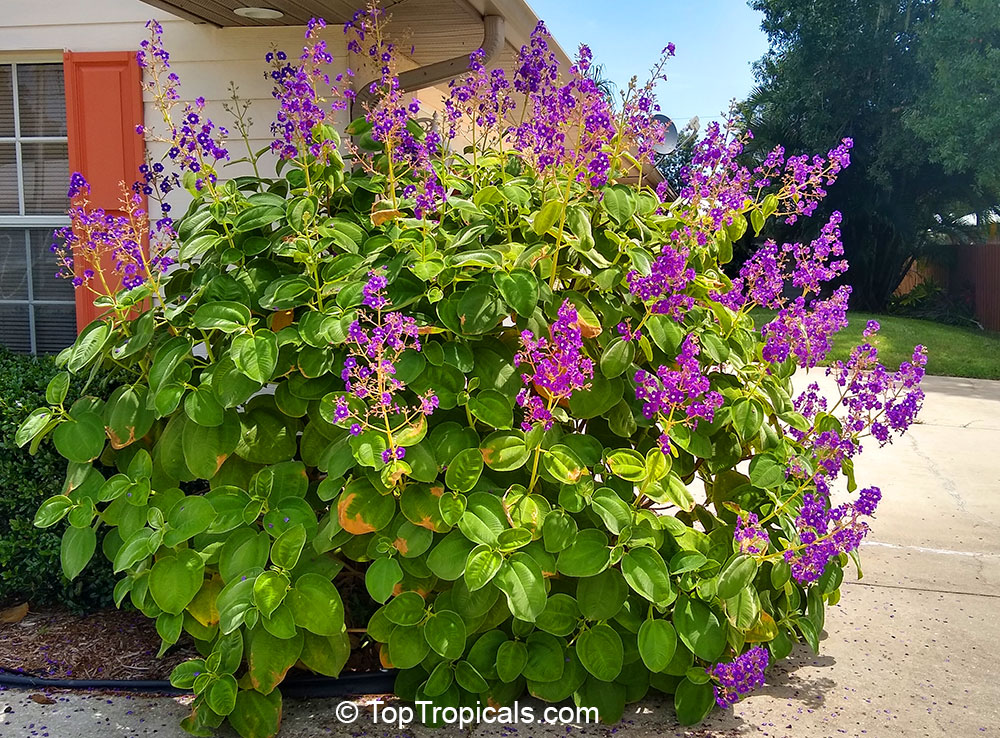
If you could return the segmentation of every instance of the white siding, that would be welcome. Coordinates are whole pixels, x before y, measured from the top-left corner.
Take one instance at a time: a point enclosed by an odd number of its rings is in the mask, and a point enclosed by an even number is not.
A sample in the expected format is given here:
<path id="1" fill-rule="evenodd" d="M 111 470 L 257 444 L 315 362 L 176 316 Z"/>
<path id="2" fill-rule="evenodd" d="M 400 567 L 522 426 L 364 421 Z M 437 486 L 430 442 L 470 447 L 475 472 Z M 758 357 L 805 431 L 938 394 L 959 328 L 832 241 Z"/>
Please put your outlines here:
<path id="1" fill-rule="evenodd" d="M 1 0 L 3 24 L 0 28 L 0 60 L 61 59 L 61 51 L 132 51 L 149 35 L 144 23 L 154 17 L 164 26 L 164 44 L 171 56 L 171 69 L 179 76 L 182 99 L 206 98 L 209 117 L 235 134 L 229 114 L 222 110 L 222 103 L 228 100 L 230 81 L 238 84 L 240 97 L 251 101 L 251 146 L 256 150 L 266 147 L 271 139 L 269 128 L 276 109 L 263 56 L 273 47 L 284 49 L 293 58 L 302 51 L 304 27 L 217 28 L 180 19 L 137 0 Z M 332 23 L 324 35 L 333 58 L 332 73 L 342 72 L 349 64 L 343 33 Z M 446 85 L 417 92 L 427 116 L 440 108 Z M 160 115 L 147 101 L 144 121 L 155 130 L 163 128 Z M 245 147 L 239 139 L 231 138 L 229 148 L 234 159 L 245 156 Z M 224 170 L 226 177 L 248 172 L 248 166 L 239 163 Z M 155 159 L 166 150 L 160 143 L 150 142 L 148 146 Z M 358 83 L 367 82 L 370 75 L 358 71 Z M 348 119 L 346 111 L 340 117 L 341 129 Z M 272 169 L 266 162 L 261 171 L 266 176 Z M 407 60 L 403 68 L 415 66 Z"/>

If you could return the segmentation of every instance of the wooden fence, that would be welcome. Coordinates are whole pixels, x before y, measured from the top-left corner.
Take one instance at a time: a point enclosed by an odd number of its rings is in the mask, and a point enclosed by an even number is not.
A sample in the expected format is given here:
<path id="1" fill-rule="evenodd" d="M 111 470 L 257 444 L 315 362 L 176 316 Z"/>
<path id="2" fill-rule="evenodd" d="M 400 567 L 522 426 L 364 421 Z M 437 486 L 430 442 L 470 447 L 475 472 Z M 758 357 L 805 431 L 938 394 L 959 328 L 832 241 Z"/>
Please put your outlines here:
<path id="1" fill-rule="evenodd" d="M 953 295 L 970 300 L 974 307 L 975 319 L 987 330 L 1000 332 L 1000 240 L 991 240 L 985 243 L 956 246 L 956 258 L 950 267 L 919 262 L 913 266 L 896 291 L 897 296 L 905 294 L 923 282 L 933 281 Z"/>

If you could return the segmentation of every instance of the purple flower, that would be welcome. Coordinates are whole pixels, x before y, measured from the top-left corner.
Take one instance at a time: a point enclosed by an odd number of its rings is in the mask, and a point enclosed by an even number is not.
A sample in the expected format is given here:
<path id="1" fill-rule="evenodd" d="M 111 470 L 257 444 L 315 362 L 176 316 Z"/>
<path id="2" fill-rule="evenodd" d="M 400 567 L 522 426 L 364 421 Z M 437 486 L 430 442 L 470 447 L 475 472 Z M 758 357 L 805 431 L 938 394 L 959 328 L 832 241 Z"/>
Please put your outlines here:
<path id="1" fill-rule="evenodd" d="M 688 252 L 684 249 L 677 250 L 668 244 L 663 244 L 660 253 L 654 261 L 649 275 L 644 276 L 633 270 L 627 276 L 629 290 L 641 300 L 650 305 L 651 312 L 662 314 L 666 314 L 680 321 L 685 313 L 693 307 L 694 299 L 683 292 L 695 278 L 695 270 L 687 265 Z"/>
<path id="2" fill-rule="evenodd" d="M 363 292 L 363 308 L 348 328 L 348 354 L 341 375 L 347 391 L 364 402 L 357 404 L 361 409 L 354 412 L 347 397 L 339 397 L 334 406 L 334 421 L 343 424 L 350 423 L 349 432 L 356 436 L 367 430 L 384 434 L 389 445 L 382 455 L 383 463 L 404 458 L 406 450 L 395 445 L 389 430 L 415 420 L 418 416 L 431 414 L 438 405 L 438 398 L 430 392 L 418 398 L 417 405 L 410 405 L 400 397 L 407 387 L 396 375 L 396 363 L 406 350 L 421 350 L 418 327 L 415 320 L 398 312 L 385 310 L 391 305 L 384 293 L 388 283 L 384 270 L 370 270 Z"/>
<path id="3" fill-rule="evenodd" d="M 714 688 L 717 704 L 724 709 L 730 707 L 742 698 L 764 684 L 764 674 L 769 662 L 768 650 L 760 646 L 755 646 L 732 661 L 718 663 L 709 670 L 709 674 L 718 682 Z"/>
<path id="4" fill-rule="evenodd" d="M 307 26 L 306 43 L 297 63 L 289 63 L 287 55 L 284 51 L 269 52 L 264 59 L 273 67 L 269 75 L 274 84 L 272 95 L 278 102 L 278 111 L 270 129 L 275 137 L 271 149 L 285 160 L 308 155 L 326 162 L 339 143 L 332 131 L 336 113 L 347 108 L 352 92 L 349 88 L 341 90 L 338 84 L 345 78 L 339 74 L 332 80 L 328 69 L 334 58 L 327 49 L 326 41 L 318 37 L 327 24 L 320 18 L 312 18 Z"/>
<path id="5" fill-rule="evenodd" d="M 766 553 L 769 545 L 769 539 L 765 531 L 760 527 L 758 516 L 750 512 L 739 515 L 734 533 L 734 539 L 737 543 L 738 549 L 740 553 L 751 555 L 761 555 Z"/>
<path id="6" fill-rule="evenodd" d="M 698 418 L 711 422 L 716 411 L 723 406 L 724 399 L 720 393 L 710 389 L 710 379 L 702 372 L 698 358 L 699 354 L 698 338 L 690 333 L 683 341 L 680 352 L 676 358 L 677 369 L 660 365 L 655 375 L 643 370 L 637 371 L 634 377 L 636 397 L 643 402 L 643 414 L 648 419 L 659 418 L 664 426 L 659 445 L 665 454 L 670 452 L 669 431 L 674 424 L 683 424 L 693 428 L 697 428 Z"/>
<path id="7" fill-rule="evenodd" d="M 517 396 L 517 402 L 525 411 L 525 418 L 521 425 L 524 430 L 529 430 L 535 422 L 541 422 L 547 430 L 553 426 L 552 409 L 561 401 L 569 398 L 573 392 L 589 386 L 589 379 L 593 377 L 593 363 L 583 350 L 582 334 L 576 309 L 567 299 L 559 308 L 556 322 L 549 327 L 549 338 L 538 338 L 529 330 L 522 331 L 520 339 L 521 349 L 515 356 L 515 364 L 531 370 L 522 372 L 521 379 L 525 386 Z"/>

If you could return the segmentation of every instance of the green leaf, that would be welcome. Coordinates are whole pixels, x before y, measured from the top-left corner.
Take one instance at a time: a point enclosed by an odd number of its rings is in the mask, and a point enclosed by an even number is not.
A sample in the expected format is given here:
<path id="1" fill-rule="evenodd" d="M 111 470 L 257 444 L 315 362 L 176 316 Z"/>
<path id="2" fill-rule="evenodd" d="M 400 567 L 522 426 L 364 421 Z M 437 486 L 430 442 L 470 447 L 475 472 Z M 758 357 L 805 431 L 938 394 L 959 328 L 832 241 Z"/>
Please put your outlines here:
<path id="1" fill-rule="evenodd" d="M 674 702 L 678 722 L 684 725 L 694 725 L 702 721 L 711 711 L 715 704 L 713 687 L 710 683 L 697 684 L 686 677 L 678 685 L 674 694 Z"/>
<path id="2" fill-rule="evenodd" d="M 545 550 L 551 553 L 558 553 L 571 546 L 578 534 L 578 525 L 571 515 L 562 510 L 557 509 L 545 517 L 542 529 L 543 543 Z"/>
<path id="3" fill-rule="evenodd" d="M 22 447 L 32 440 L 39 436 L 49 428 L 53 416 L 50 408 L 37 408 L 30 413 L 20 425 L 15 434 L 14 440 L 18 447 Z"/>
<path id="4" fill-rule="evenodd" d="M 756 437 L 763 422 L 764 416 L 763 408 L 759 401 L 751 398 L 743 398 L 732 405 L 731 414 L 734 427 L 741 438 L 745 441 Z"/>
<path id="5" fill-rule="evenodd" d="M 163 545 L 172 548 L 200 533 L 204 532 L 210 527 L 216 516 L 215 510 L 211 503 L 203 496 L 189 496 L 183 498 L 172 506 L 166 516 L 167 529 L 163 539 Z"/>
<path id="6" fill-rule="evenodd" d="M 570 595 L 563 593 L 557 593 L 549 597 L 543 610 L 534 623 L 537 628 L 553 635 L 560 636 L 567 636 L 575 631 L 580 621 L 581 613 L 576 600 Z"/>
<path id="7" fill-rule="evenodd" d="M 535 233 L 540 236 L 549 231 L 556 223 L 563 211 L 563 203 L 559 200 L 550 200 L 544 203 L 534 217 L 532 224 L 532 228 Z"/>
<path id="8" fill-rule="evenodd" d="M 54 375 L 47 385 L 45 394 L 47 402 L 52 405 L 61 405 L 66 398 L 70 382 L 70 376 L 68 372 L 63 371 Z"/>
<path id="9" fill-rule="evenodd" d="M 558 571 L 566 576 L 575 577 L 584 577 L 596 575 L 607 567 L 610 563 L 611 551 L 608 545 L 608 538 L 602 531 L 594 529 L 586 529 L 580 531 L 576 539 L 570 547 L 559 553 L 556 565 Z"/>
<path id="10" fill-rule="evenodd" d="M 646 462 L 644 457 L 636 451 L 629 449 L 620 449 L 608 454 L 606 461 L 612 473 L 627 481 L 638 482 L 644 481 L 646 476 Z"/>
<path id="11" fill-rule="evenodd" d="M 420 594 L 410 591 L 404 591 L 389 602 L 384 609 L 385 617 L 392 623 L 402 626 L 410 626 L 418 624 L 425 618 L 425 601 Z"/>
<path id="12" fill-rule="evenodd" d="M 228 717 L 229 723 L 242 738 L 273 738 L 277 735 L 281 721 L 282 703 L 280 691 L 276 689 L 266 696 L 254 690 L 239 690 L 236 699 L 235 707 Z"/>
<path id="13" fill-rule="evenodd" d="M 528 657 L 523 670 L 523 676 L 529 680 L 541 682 L 552 682 L 562 677 L 566 662 L 566 649 L 562 640 L 547 633 L 535 631 L 528 636 L 526 642 Z"/>
<path id="14" fill-rule="evenodd" d="M 321 636 L 335 636 L 344 630 L 344 610 L 341 598 L 336 588 L 326 577 L 315 573 L 306 573 L 297 579 L 287 599 L 297 626 Z"/>
<path id="15" fill-rule="evenodd" d="M 819 631 L 813 623 L 808 618 L 798 618 L 795 622 L 803 636 L 804 639 L 814 654 L 819 654 Z"/>
<path id="16" fill-rule="evenodd" d="M 620 611 L 628 594 L 628 586 L 620 571 L 610 568 L 594 576 L 580 579 L 577 584 L 576 598 L 582 615 L 590 620 L 599 621 L 610 620 Z"/>
<path id="17" fill-rule="evenodd" d="M 656 604 L 667 604 L 673 596 L 673 589 L 670 582 L 666 565 L 658 551 L 644 546 L 629 550 L 624 556 L 621 563 L 622 571 L 630 587 L 644 598 Z"/>
<path id="18" fill-rule="evenodd" d="M 594 626 L 580 634 L 576 642 L 576 652 L 586 670 L 602 681 L 609 682 L 617 678 L 622 671 L 624 652 L 621 638 L 611 626 L 602 623 Z"/>
<path id="19" fill-rule="evenodd" d="M 467 636 L 465 623 L 458 613 L 448 610 L 443 610 L 432 614 L 424 624 L 423 629 L 425 638 L 432 649 L 446 659 L 453 660 L 460 658 L 465 650 Z"/>
<path id="20" fill-rule="evenodd" d="M 631 189 L 622 185 L 615 185 L 603 188 L 602 193 L 602 207 L 620 227 L 633 217 L 636 208 Z"/>
<path id="21" fill-rule="evenodd" d="M 677 636 L 673 626 L 667 620 L 659 619 L 645 619 L 638 632 L 638 648 L 642 661 L 651 672 L 662 672 L 670 662 L 675 652 L 677 643 Z"/>
<path id="22" fill-rule="evenodd" d="M 457 454 L 449 464 L 445 476 L 445 482 L 449 489 L 464 493 L 471 491 L 475 486 L 481 476 L 484 464 L 483 456 L 478 449 L 466 449 Z"/>
<path id="23" fill-rule="evenodd" d="M 289 639 L 279 639 L 259 626 L 249 632 L 247 655 L 247 674 L 251 687 L 262 694 L 271 694 L 284 678 L 290 668 L 298 661 L 303 645 L 303 634 L 299 632 Z"/>
<path id="24" fill-rule="evenodd" d="M 503 642 L 497 651 L 496 660 L 496 669 L 500 680 L 506 683 L 511 683 L 521 675 L 526 664 L 528 656 L 527 646 L 523 642 L 507 640 Z"/>
<path id="25" fill-rule="evenodd" d="M 111 335 L 111 326 L 102 320 L 95 320 L 84 328 L 69 351 L 69 358 L 66 366 L 71 373 L 76 373 L 93 361 L 100 353 Z"/>
<path id="26" fill-rule="evenodd" d="M 184 423 L 182 431 L 182 446 L 185 464 L 192 474 L 201 479 L 212 479 L 229 456 L 237 447 L 240 441 L 240 423 L 234 410 L 229 410 L 223 422 L 217 426 L 205 426 L 190 422 Z"/>
<path id="27" fill-rule="evenodd" d="M 509 607 L 514 616 L 532 623 L 546 606 L 546 593 L 542 571 L 536 560 L 524 552 L 517 552 L 503 563 L 494 580 L 497 586 L 506 596 Z"/>
<path id="28" fill-rule="evenodd" d="M 212 711 L 220 715 L 229 715 L 235 707 L 238 689 L 236 680 L 231 674 L 226 674 L 213 681 L 206 692 L 206 702 Z"/>
<path id="29" fill-rule="evenodd" d="M 224 587 L 218 596 L 216 602 L 219 615 L 219 626 L 220 632 L 226 635 L 232 633 L 243 624 L 246 616 L 253 606 L 252 602 L 253 592 L 256 576 L 260 573 L 259 569 L 249 570 L 245 577 L 235 579 Z"/>
<path id="30" fill-rule="evenodd" d="M 90 527 L 68 527 L 63 534 L 61 542 L 61 552 L 60 557 L 63 574 L 70 580 L 75 579 L 91 560 L 96 549 L 96 534 L 94 529 Z"/>
<path id="31" fill-rule="evenodd" d="M 333 677 L 339 676 L 349 658 L 351 649 L 350 642 L 347 632 L 337 636 L 323 637 L 305 631 L 300 661 L 310 670 L 316 673 Z"/>
<path id="32" fill-rule="evenodd" d="M 614 491 L 607 487 L 597 490 L 592 499 L 591 504 L 594 511 L 601 519 L 610 532 L 616 535 L 627 526 L 631 524 L 633 511 L 631 507 Z"/>
<path id="33" fill-rule="evenodd" d="M 491 469 L 502 472 L 512 471 L 524 466 L 530 457 L 531 453 L 525 444 L 524 435 L 521 431 L 501 431 L 490 434 L 480 445 L 480 453 L 486 465 Z"/>
<path id="34" fill-rule="evenodd" d="M 746 555 L 741 554 L 732 558 L 723 568 L 718 576 L 716 593 L 719 598 L 727 600 L 734 597 L 751 584 L 757 571 L 758 565 L 756 559 Z"/>
<path id="35" fill-rule="evenodd" d="M 392 594 L 395 587 L 403 578 L 403 572 L 399 564 L 394 558 L 385 557 L 377 559 L 371 563 L 365 574 L 365 582 L 366 588 L 373 599 L 381 604 L 387 601 Z"/>
<path id="36" fill-rule="evenodd" d="M 60 521 L 69 511 L 73 507 L 73 503 L 69 497 L 65 495 L 59 494 L 45 500 L 36 512 L 33 523 L 36 527 L 43 528 L 48 528 Z"/>
<path id="37" fill-rule="evenodd" d="M 233 228 L 238 233 L 254 230 L 271 224 L 285 216 L 285 208 L 274 205 L 257 205 L 249 208 L 236 216 L 233 222 Z"/>
<path id="38" fill-rule="evenodd" d="M 754 457 L 750 462 L 749 471 L 750 480 L 754 486 L 763 489 L 779 487 L 786 481 L 786 466 L 780 462 L 773 456 L 769 454 L 762 454 Z"/>
<path id="39" fill-rule="evenodd" d="M 538 302 L 540 291 L 538 281 L 533 272 L 526 269 L 518 268 L 509 273 L 498 271 L 493 274 L 493 281 L 506 303 L 516 311 L 518 315 L 528 318 L 532 315 Z"/>
<path id="40" fill-rule="evenodd" d="M 457 316 L 462 333 L 466 335 L 480 335 L 492 330 L 506 314 L 505 306 L 498 292 L 490 286 L 483 284 L 479 284 L 466 290 L 458 301 L 457 310 Z"/>
<path id="41" fill-rule="evenodd" d="M 624 373 L 633 360 L 635 351 L 632 342 L 619 338 L 614 338 L 601 355 L 600 364 L 601 371 L 607 378 L 614 378 Z"/>
<path id="42" fill-rule="evenodd" d="M 557 480 L 565 484 L 575 484 L 580 481 L 581 477 L 589 473 L 586 467 L 577 454 L 568 445 L 556 444 L 544 451 L 542 461 L 543 468 Z"/>
<path id="43" fill-rule="evenodd" d="M 193 659 L 179 663 L 171 672 L 169 678 L 170 684 L 179 689 L 191 689 L 197 676 L 206 671 L 206 665 L 204 659 Z"/>
<path id="44" fill-rule="evenodd" d="M 298 562 L 307 539 L 307 534 L 305 526 L 301 524 L 296 524 L 279 534 L 272 545 L 270 556 L 272 561 L 277 567 L 287 570 L 293 569 Z"/>
<path id="45" fill-rule="evenodd" d="M 157 560 L 150 571 L 149 580 L 149 591 L 157 605 L 166 612 L 173 614 L 180 614 L 194 598 L 203 585 L 205 565 L 200 555 L 190 549 L 183 549 L 174 554 L 164 556 Z"/>
<path id="46" fill-rule="evenodd" d="M 675 605 L 673 622 L 679 637 L 694 654 L 703 660 L 713 663 L 724 653 L 726 645 L 725 629 L 720 623 L 715 613 L 705 604 L 699 600 L 679 594 Z"/>
<path id="47" fill-rule="evenodd" d="M 653 341 L 660 349 L 669 355 L 675 355 L 684 336 L 682 331 L 677 322 L 667 315 L 657 315 L 650 316 L 647 320 L 646 326 Z"/>
<path id="48" fill-rule="evenodd" d="M 192 317 L 192 325 L 201 330 L 219 330 L 226 333 L 232 333 L 243 329 L 248 326 L 251 318 L 251 313 L 248 307 L 240 303 L 225 301 L 202 303 Z"/>
<path id="49" fill-rule="evenodd" d="M 278 348 L 275 334 L 267 329 L 261 329 L 250 335 L 245 334 L 237 336 L 233 341 L 232 350 L 232 357 L 238 369 L 250 379 L 262 383 L 269 382 L 277 366 Z"/>
<path id="50" fill-rule="evenodd" d="M 213 232 L 201 233 L 191 238 L 182 240 L 179 248 L 178 257 L 180 261 L 185 262 L 189 261 L 213 249 L 223 240 L 220 234 Z"/>
<path id="51" fill-rule="evenodd" d="M 467 661 L 458 661 L 455 670 L 455 681 L 465 690 L 474 694 L 480 694 L 489 690 L 489 685 L 482 675 Z"/>
<path id="52" fill-rule="evenodd" d="M 290 585 L 290 581 L 287 575 L 274 571 L 264 571 L 255 579 L 253 590 L 253 602 L 260 611 L 263 617 L 270 618 L 279 605 L 281 605 L 287 594 Z"/>
<path id="53" fill-rule="evenodd" d="M 71 414 L 70 418 L 60 423 L 53 433 L 53 442 L 58 452 L 69 461 L 80 463 L 88 463 L 98 457 L 104 449 L 106 437 L 104 423 L 102 417 L 93 411 L 79 411 Z"/>
<path id="54" fill-rule="evenodd" d="M 388 644 L 389 657 L 393 666 L 399 669 L 411 669 L 425 659 L 430 651 L 430 647 L 424 635 L 424 628 L 415 625 L 396 627 L 390 634 Z"/>
<path id="55" fill-rule="evenodd" d="M 491 428 L 502 429 L 510 429 L 513 422 L 513 407 L 509 400 L 500 392 L 493 390 L 483 390 L 470 398 L 468 405 L 471 414 Z"/>
<path id="56" fill-rule="evenodd" d="M 487 545 L 482 544 L 473 549 L 469 555 L 465 565 L 464 579 L 470 591 L 476 591 L 486 586 L 497 574 L 503 563 L 503 557 L 499 552 L 492 549 Z"/>

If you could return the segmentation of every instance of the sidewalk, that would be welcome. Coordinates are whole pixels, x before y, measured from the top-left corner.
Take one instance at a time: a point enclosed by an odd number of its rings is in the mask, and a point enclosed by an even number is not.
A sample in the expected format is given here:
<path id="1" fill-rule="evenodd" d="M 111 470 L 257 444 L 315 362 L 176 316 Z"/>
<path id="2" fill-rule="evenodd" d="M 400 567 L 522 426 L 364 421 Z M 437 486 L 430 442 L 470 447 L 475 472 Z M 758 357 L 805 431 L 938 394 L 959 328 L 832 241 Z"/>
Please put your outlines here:
<path id="1" fill-rule="evenodd" d="M 582 735 L 636 738 L 649 736 L 810 738 L 916 736 L 966 738 L 1000 734 L 1000 382 L 932 377 L 925 380 L 928 399 L 920 422 L 892 446 L 861 455 L 857 465 L 859 483 L 880 485 L 884 496 L 873 530 L 863 549 L 864 580 L 845 580 L 841 605 L 829 608 L 821 656 L 816 657 L 804 648 L 768 672 L 768 684 L 729 712 L 717 712 L 694 730 L 675 725 L 672 706 L 652 697 L 628 708 L 620 726 L 481 726 L 465 731 L 374 725 L 365 709 L 354 725 L 341 725 L 333 715 L 338 700 L 287 702 L 281 736 L 289 738 L 368 736 L 513 737 Z M 177 725 L 187 710 L 177 699 L 53 693 L 54 705 L 31 702 L 27 692 L 0 691 L 0 735 L 4 738 L 130 738 L 134 737 L 179 738 L 186 735 Z"/>

